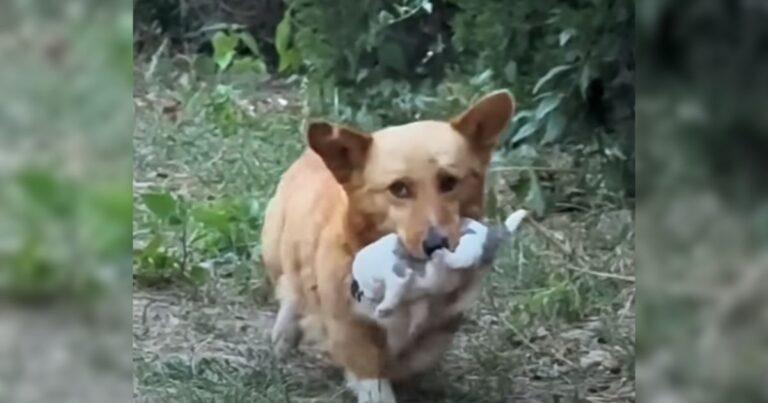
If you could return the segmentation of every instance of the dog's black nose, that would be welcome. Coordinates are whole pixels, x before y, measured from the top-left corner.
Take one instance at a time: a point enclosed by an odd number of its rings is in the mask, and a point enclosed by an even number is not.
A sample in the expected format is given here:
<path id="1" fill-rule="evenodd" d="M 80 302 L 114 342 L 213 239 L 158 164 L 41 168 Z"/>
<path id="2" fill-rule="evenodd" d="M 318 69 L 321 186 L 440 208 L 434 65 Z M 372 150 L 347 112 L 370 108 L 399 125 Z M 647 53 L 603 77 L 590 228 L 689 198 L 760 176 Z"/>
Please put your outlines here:
<path id="1" fill-rule="evenodd" d="M 429 258 L 436 251 L 440 249 L 448 247 L 448 238 L 440 234 L 434 227 L 430 227 L 427 233 L 427 235 L 422 243 L 422 248 L 425 253 Z"/>

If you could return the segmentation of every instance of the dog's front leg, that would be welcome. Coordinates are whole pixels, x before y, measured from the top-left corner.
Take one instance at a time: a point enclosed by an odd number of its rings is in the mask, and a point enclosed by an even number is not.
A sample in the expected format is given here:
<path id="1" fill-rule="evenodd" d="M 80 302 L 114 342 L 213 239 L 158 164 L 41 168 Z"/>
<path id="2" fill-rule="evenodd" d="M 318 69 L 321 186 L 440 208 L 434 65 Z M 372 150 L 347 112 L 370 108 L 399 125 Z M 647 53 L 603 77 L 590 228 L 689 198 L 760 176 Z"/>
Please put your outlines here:
<path id="1" fill-rule="evenodd" d="M 300 315 L 299 310 L 299 300 L 300 296 L 295 290 L 295 281 L 288 274 L 283 274 L 279 279 L 277 285 L 277 295 L 280 305 L 276 319 L 271 332 L 271 340 L 278 356 L 282 356 L 297 346 L 301 338 L 301 330 L 298 323 Z"/>
<path id="2" fill-rule="evenodd" d="M 350 386 L 356 394 L 360 403 L 397 403 L 389 380 L 385 378 L 385 366 L 388 359 L 388 352 L 386 348 L 386 335 L 384 329 L 375 324 L 357 317 L 353 311 L 354 298 L 351 294 L 351 256 L 342 253 L 343 248 L 324 247 L 320 249 L 318 261 L 327 262 L 323 270 L 318 272 L 318 292 L 320 299 L 320 305 L 328 338 L 331 357 L 338 364 L 344 368 L 350 380 Z"/>
<path id="3" fill-rule="evenodd" d="M 345 368 L 349 386 L 356 394 L 359 403 L 397 403 L 390 381 L 383 378 L 384 374 L 383 368 L 387 353 L 383 340 L 382 330 L 372 324 L 358 321 L 351 318 L 346 320 L 334 319 L 326 323 L 330 344 L 331 354 L 334 360 Z"/>

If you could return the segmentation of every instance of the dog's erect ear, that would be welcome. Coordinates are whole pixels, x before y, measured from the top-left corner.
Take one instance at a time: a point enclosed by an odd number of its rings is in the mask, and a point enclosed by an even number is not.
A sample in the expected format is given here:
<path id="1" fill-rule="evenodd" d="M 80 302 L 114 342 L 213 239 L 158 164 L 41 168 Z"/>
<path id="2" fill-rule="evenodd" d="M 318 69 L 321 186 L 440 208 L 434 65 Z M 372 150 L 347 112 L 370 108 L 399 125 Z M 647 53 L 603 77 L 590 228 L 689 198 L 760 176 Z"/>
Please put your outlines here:
<path id="1" fill-rule="evenodd" d="M 348 182 L 355 170 L 363 168 L 372 141 L 371 137 L 343 127 L 335 126 L 325 122 L 314 122 L 309 125 L 308 132 L 308 144 L 323 160 L 338 182 L 343 184 Z"/>
<path id="2" fill-rule="evenodd" d="M 453 127 L 467 139 L 472 146 L 481 151 L 491 151 L 497 144 L 501 132 L 507 128 L 514 113 L 515 105 L 513 97 L 509 91 L 501 90 L 488 94 L 456 118 L 450 122 Z"/>

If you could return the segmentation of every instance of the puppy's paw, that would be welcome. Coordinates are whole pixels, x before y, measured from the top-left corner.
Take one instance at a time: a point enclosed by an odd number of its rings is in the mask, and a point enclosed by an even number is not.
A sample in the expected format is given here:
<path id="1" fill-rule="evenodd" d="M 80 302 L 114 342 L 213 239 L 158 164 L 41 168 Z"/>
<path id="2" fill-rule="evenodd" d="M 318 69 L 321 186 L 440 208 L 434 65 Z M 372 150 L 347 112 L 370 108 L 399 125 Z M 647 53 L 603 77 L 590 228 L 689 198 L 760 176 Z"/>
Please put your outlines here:
<path id="1" fill-rule="evenodd" d="M 420 333 L 423 326 L 421 324 L 417 323 L 413 323 L 409 326 L 408 333 L 408 337 L 412 339 L 414 338 Z"/>
<path id="2" fill-rule="evenodd" d="M 522 221 L 528 214 L 527 210 L 519 209 L 512 213 L 505 221 L 505 226 L 507 231 L 511 233 L 516 231 L 518 227 Z"/>
<path id="3" fill-rule="evenodd" d="M 375 315 L 379 318 L 386 318 L 392 315 L 394 309 L 390 307 L 377 307 L 375 310 Z"/>

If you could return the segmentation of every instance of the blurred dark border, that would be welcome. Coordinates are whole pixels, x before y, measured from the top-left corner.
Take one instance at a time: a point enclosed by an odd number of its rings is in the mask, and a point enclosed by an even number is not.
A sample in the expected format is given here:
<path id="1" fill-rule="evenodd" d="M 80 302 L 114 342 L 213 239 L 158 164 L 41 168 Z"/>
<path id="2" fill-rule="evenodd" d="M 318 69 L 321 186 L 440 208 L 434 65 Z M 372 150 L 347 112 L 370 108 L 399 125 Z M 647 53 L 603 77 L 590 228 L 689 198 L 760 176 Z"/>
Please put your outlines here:
<path id="1" fill-rule="evenodd" d="M 768 258 L 765 247 L 768 242 L 768 129 L 768 2 L 748 0 L 653 1 L 637 2 L 637 150 L 638 200 L 637 210 L 638 292 L 637 370 L 638 394 L 644 401 L 727 401 L 752 402 L 768 400 L 764 376 L 768 370 L 766 319 L 768 315 Z"/>
<path id="2" fill-rule="evenodd" d="M 133 126 L 132 79 L 132 13 L 128 1 L 10 1 L 0 3 L 0 144 L 0 402 L 129 402 L 132 397 L 131 326 L 131 139 Z"/>

